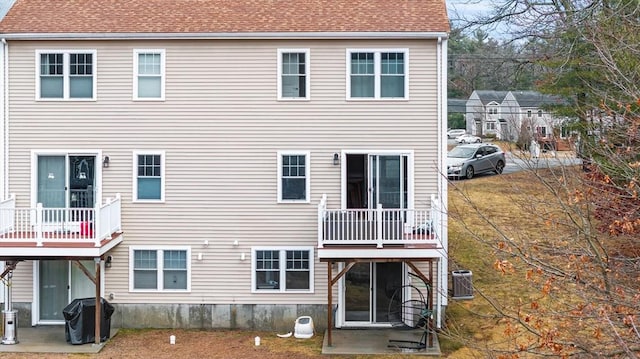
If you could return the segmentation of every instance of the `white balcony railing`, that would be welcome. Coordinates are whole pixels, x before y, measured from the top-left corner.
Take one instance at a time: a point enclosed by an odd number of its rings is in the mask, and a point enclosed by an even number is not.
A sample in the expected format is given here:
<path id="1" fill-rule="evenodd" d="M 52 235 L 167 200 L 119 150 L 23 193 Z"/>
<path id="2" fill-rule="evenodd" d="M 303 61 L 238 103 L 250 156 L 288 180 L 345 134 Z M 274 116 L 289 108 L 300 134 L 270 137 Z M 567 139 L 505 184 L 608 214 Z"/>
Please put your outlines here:
<path id="1" fill-rule="evenodd" d="M 431 244 L 437 247 L 440 242 L 439 228 L 440 212 L 435 196 L 432 196 L 430 210 L 411 209 L 384 208 L 379 203 L 376 209 L 327 209 L 327 196 L 323 196 L 318 208 L 318 248 L 322 248 L 326 245 L 346 245 L 375 244 L 379 249 L 386 245 Z"/>
<path id="2" fill-rule="evenodd" d="M 62 243 L 67 242 L 83 242 L 92 243 L 97 247 L 103 239 L 110 239 L 112 234 L 121 231 L 121 199 L 118 193 L 115 198 L 109 199 L 103 204 L 98 203 L 92 208 L 43 208 L 39 202 L 35 208 L 16 208 L 15 194 L 6 200 L 0 202 L 0 242 L 36 242 L 36 246 L 42 246 L 46 242 Z"/>

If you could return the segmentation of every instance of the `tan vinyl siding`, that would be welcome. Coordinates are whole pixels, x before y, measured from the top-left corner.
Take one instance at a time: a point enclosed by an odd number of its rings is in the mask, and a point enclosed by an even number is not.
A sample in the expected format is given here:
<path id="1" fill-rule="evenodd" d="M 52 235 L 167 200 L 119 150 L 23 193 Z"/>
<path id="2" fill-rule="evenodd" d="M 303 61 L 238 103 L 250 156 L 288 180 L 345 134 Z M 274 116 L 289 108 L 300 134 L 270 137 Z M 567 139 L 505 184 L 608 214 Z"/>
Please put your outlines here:
<path id="1" fill-rule="evenodd" d="M 103 199 L 122 192 L 124 242 L 112 252 L 114 265 L 106 271 L 106 293 L 115 293 L 115 302 L 130 303 L 158 302 L 163 303 L 326 303 L 326 264 L 317 262 L 316 252 L 314 294 L 251 294 L 251 246 L 316 246 L 317 204 L 323 194 L 327 194 L 331 208 L 340 207 L 340 168 L 332 164 L 333 153 L 343 150 L 414 150 L 415 208 L 427 208 L 431 194 L 437 193 L 437 74 L 435 41 L 203 41 L 10 42 L 10 192 L 17 194 L 18 206 L 30 206 L 31 150 L 55 149 L 66 150 L 95 149 L 110 157 L 110 167 L 102 170 Z M 409 101 L 346 101 L 346 48 L 409 48 Z M 97 101 L 35 101 L 35 49 L 97 49 Z M 192 284 L 190 293 L 129 293 L 128 245 L 191 245 Z M 280 204 L 276 203 L 277 155 L 278 150 L 309 150 L 311 159 L 311 204 Z M 165 203 L 132 203 L 133 150 L 163 150 L 166 155 L 166 180 Z M 310 48 L 310 101 L 277 101 L 277 48 Z M 166 101 L 132 101 L 133 49 L 166 49 Z M 26 291 L 20 290 L 19 300 L 27 300 Z M 197 261 L 198 252 L 203 254 L 203 261 Z M 246 260 L 240 261 L 241 252 L 246 254 Z"/>
<path id="2" fill-rule="evenodd" d="M 34 266 L 32 261 L 24 261 L 17 264 L 12 276 L 12 297 L 14 302 L 31 302 L 33 298 L 33 272 Z"/>

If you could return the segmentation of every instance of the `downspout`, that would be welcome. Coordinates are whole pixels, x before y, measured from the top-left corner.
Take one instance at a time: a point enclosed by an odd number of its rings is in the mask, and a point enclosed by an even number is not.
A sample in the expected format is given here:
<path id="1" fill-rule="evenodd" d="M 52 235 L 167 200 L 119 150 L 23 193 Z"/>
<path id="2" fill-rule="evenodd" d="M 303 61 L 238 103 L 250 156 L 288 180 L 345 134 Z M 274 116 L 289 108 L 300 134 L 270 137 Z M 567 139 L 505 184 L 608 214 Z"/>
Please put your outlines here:
<path id="1" fill-rule="evenodd" d="M 3 172 L 1 182 L 0 196 L 4 199 L 8 198 L 8 178 L 9 180 L 8 169 L 9 129 L 9 115 L 8 111 L 9 109 L 8 98 L 9 100 L 8 91 L 8 71 L 9 67 L 8 58 L 8 44 L 5 38 L 1 39 L 3 49 L 2 54 L 2 81 L 1 85 L 2 95 L 2 104 L 1 127 L 3 143 L 2 153 L 2 157 L 0 160 L 2 163 L 0 170 Z"/>
<path id="2" fill-rule="evenodd" d="M 447 117 L 447 69 L 446 65 L 447 51 L 447 39 L 439 36 L 437 49 L 438 105 L 438 131 L 439 135 L 438 146 L 439 153 L 438 162 L 438 166 L 440 173 L 438 183 L 439 198 L 441 211 L 438 223 L 441 243 L 444 253 L 440 260 L 438 280 L 439 280 L 439 292 L 436 299 L 437 303 L 437 327 L 441 329 L 443 322 L 442 317 L 444 314 L 443 308 L 447 306 L 448 280 L 448 230 L 447 215 L 448 211 L 447 204 L 448 195 L 446 157 L 447 148 L 446 131 L 448 118 Z"/>

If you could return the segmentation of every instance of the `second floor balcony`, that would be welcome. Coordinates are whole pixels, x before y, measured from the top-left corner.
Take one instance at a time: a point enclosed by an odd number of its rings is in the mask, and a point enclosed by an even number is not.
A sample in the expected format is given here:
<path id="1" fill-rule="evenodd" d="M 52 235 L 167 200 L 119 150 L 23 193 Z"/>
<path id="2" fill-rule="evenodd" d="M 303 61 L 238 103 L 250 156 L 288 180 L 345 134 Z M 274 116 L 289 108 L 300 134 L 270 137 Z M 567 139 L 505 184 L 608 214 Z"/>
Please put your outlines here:
<path id="1" fill-rule="evenodd" d="M 16 198 L 14 194 L 11 197 L 0 202 L 0 247 L 6 248 L 13 247 L 54 247 L 59 248 L 70 247 L 102 247 L 105 243 L 120 235 L 122 231 L 121 218 L 121 202 L 120 195 L 88 208 L 44 208 L 39 202 L 34 208 L 24 208 L 16 207 Z"/>
<path id="2" fill-rule="evenodd" d="M 379 203 L 375 209 L 328 209 L 325 195 L 318 207 L 318 248 L 335 247 L 341 246 L 347 248 L 363 245 L 375 246 L 376 248 L 395 247 L 401 246 L 405 248 L 416 247 L 439 249 L 443 247 L 441 240 L 440 223 L 442 216 L 442 211 L 434 195 L 431 199 L 430 209 L 383 208 Z"/>

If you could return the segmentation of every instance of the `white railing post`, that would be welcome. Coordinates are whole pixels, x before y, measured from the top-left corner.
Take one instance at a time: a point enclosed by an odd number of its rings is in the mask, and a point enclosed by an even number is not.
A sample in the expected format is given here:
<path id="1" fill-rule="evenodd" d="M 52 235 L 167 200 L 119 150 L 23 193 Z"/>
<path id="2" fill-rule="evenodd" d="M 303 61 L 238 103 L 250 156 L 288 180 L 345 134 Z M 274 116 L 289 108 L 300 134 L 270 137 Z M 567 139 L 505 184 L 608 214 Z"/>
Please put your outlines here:
<path id="1" fill-rule="evenodd" d="M 382 204 L 378 203 L 376 209 L 376 231 L 377 233 L 376 238 L 377 248 L 382 248 L 383 246 L 383 209 Z"/>
<path id="2" fill-rule="evenodd" d="M 440 240 L 441 236 L 440 229 L 440 218 L 441 214 L 440 207 L 435 195 L 433 193 L 431 196 L 431 211 L 430 215 L 431 223 L 431 229 L 434 233 L 436 240 Z"/>
<path id="3" fill-rule="evenodd" d="M 43 246 L 43 208 L 42 203 L 37 203 L 36 208 L 36 238 L 37 246 Z"/>
<path id="4" fill-rule="evenodd" d="M 94 242 L 94 247 L 99 247 L 102 235 L 103 230 L 101 224 L 101 205 L 99 201 L 96 201 L 93 210 L 93 224 L 92 222 L 93 228 L 92 235 Z"/>
<path id="5" fill-rule="evenodd" d="M 115 229 L 116 233 L 121 233 L 122 231 L 121 204 L 121 194 L 117 192 L 115 198 L 114 213 L 115 211 L 114 216 L 117 220 L 117 225 Z"/>
<path id="6" fill-rule="evenodd" d="M 326 194 L 323 194 L 322 198 L 318 206 L 318 221 L 317 225 L 318 235 L 318 248 L 323 248 L 324 226 L 324 221 L 326 210 L 326 202 L 327 198 Z"/>
<path id="7" fill-rule="evenodd" d="M 15 194 L 11 194 L 9 198 L 0 202 L 0 233 L 4 234 L 9 232 L 15 229 L 16 208 L 15 207 Z"/>

